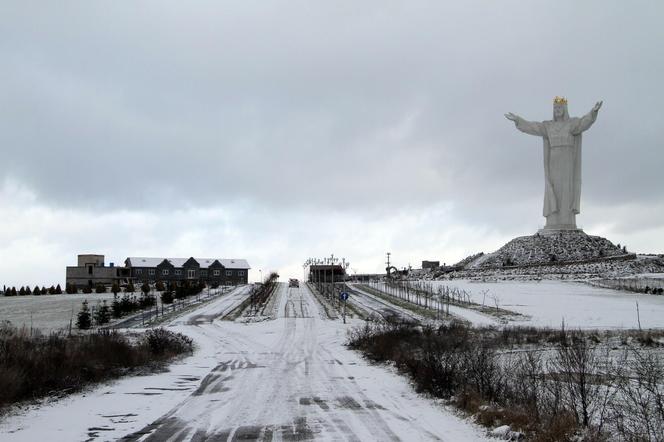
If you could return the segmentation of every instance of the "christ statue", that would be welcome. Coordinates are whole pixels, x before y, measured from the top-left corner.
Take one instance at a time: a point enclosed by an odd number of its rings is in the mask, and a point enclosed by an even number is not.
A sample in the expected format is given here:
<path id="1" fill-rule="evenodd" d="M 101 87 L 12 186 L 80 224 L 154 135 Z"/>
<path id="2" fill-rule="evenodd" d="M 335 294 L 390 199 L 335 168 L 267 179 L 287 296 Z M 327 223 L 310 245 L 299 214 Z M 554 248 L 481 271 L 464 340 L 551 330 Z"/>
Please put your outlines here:
<path id="1" fill-rule="evenodd" d="M 576 215 L 580 213 L 581 171 L 581 162 L 582 132 L 586 131 L 595 121 L 602 105 L 602 101 L 596 103 L 592 110 L 582 117 L 570 118 L 567 109 L 567 99 L 559 97 L 555 97 L 553 105 L 553 121 L 534 122 L 528 121 L 512 113 L 505 114 L 506 118 L 514 122 L 518 130 L 531 135 L 543 137 L 545 189 L 543 211 L 543 215 L 546 219 L 545 230 L 576 230 Z"/>

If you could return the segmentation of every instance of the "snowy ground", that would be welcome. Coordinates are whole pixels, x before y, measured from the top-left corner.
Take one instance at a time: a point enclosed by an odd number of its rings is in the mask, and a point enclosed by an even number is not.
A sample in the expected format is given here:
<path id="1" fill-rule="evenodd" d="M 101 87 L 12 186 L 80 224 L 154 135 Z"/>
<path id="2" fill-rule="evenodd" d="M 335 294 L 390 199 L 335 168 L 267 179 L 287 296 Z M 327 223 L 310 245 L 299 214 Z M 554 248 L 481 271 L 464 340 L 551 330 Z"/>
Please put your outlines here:
<path id="1" fill-rule="evenodd" d="M 74 329 L 77 315 L 81 308 L 82 301 L 87 300 L 91 308 L 96 308 L 104 299 L 110 305 L 114 297 L 113 293 L 93 294 L 80 294 L 73 294 L 5 297 L 0 295 L 0 321 L 10 321 L 14 326 L 38 329 L 44 333 L 57 330 L 68 329 L 71 318 Z M 217 289 L 206 289 L 200 297 L 201 301 L 205 301 L 208 295 L 215 295 L 222 291 L 231 290 L 231 287 L 221 287 Z M 132 314 L 122 319 L 123 327 L 127 327 L 142 323 L 140 317 L 132 323 L 132 318 L 137 314 Z M 158 309 L 162 309 L 161 292 L 154 290 L 153 294 L 156 298 Z M 197 297 L 193 296 L 184 301 L 188 303 L 196 302 Z M 168 313 L 171 309 L 171 305 L 164 305 L 164 310 Z M 152 308 L 145 315 L 149 319 L 152 312 Z M 135 296 L 140 297 L 141 293 L 136 291 Z M 119 293 L 118 297 L 122 297 L 124 293 Z"/>
<path id="2" fill-rule="evenodd" d="M 638 302 L 642 328 L 664 328 L 664 296 L 637 294 L 593 287 L 583 283 L 545 280 L 539 281 L 527 281 L 477 282 L 464 280 L 427 281 L 427 284 L 457 287 L 470 293 L 473 302 L 482 303 L 484 298 L 487 305 L 494 306 L 494 298 L 498 299 L 499 307 L 518 312 L 531 317 L 517 323 L 540 326 L 559 327 L 564 319 L 566 326 L 578 328 L 638 328 L 636 302 Z"/>
<path id="3" fill-rule="evenodd" d="M 495 317 L 472 309 L 451 305 L 449 307 L 443 303 L 439 303 L 436 299 L 429 299 L 428 302 L 429 307 L 432 311 L 438 309 L 441 311 L 445 311 L 449 310 L 450 315 L 454 316 L 467 321 L 476 326 L 489 326 L 500 325 L 503 323 Z M 388 290 L 385 285 L 379 283 L 377 287 L 380 290 L 384 292 L 386 297 L 390 297 Z M 354 289 L 364 295 L 374 297 L 370 295 L 355 284 L 350 284 Z M 423 307 L 423 300 L 420 300 L 420 306 Z M 403 308 L 395 306 L 393 307 L 405 310 Z M 424 320 L 420 322 L 427 322 Z"/>
<path id="4" fill-rule="evenodd" d="M 274 320 L 246 324 L 215 319 L 216 314 L 226 311 L 240 298 L 226 295 L 174 322 L 171 327 L 194 338 L 200 347 L 196 354 L 173 365 L 170 372 L 126 379 L 31 410 L 0 423 L 0 439 L 6 441 L 65 440 L 189 441 L 216 440 L 424 440 L 477 441 L 486 440 L 483 431 L 430 400 L 414 393 L 406 378 L 383 366 L 370 365 L 356 353 L 345 348 L 346 332 L 353 325 L 325 319 L 324 313 L 307 288 L 303 286 L 299 288 L 281 288 L 277 293 L 278 317 Z"/>
<path id="5" fill-rule="evenodd" d="M 75 328 L 76 315 L 81 307 L 82 300 L 87 299 L 91 307 L 105 299 L 109 302 L 114 298 L 112 292 L 104 294 L 72 294 L 10 297 L 0 296 L 0 321 L 8 320 L 17 327 L 38 328 L 44 332 L 69 327 L 69 321 L 73 318 Z"/>
<path id="6" fill-rule="evenodd" d="M 428 318 L 401 307 L 385 301 L 363 290 L 355 284 L 350 284 L 351 290 L 351 295 L 348 301 L 367 314 L 376 313 L 380 319 L 389 319 L 395 317 L 405 321 L 428 322 Z"/>

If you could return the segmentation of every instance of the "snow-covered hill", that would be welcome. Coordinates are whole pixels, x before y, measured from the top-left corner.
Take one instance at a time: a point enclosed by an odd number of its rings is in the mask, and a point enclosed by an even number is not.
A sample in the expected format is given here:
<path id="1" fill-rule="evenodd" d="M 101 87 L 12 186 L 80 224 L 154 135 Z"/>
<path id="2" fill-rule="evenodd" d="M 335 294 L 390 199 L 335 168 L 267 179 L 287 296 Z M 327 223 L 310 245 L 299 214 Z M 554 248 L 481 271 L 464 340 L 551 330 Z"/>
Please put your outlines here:
<path id="1" fill-rule="evenodd" d="M 512 240 L 497 251 L 489 255 L 483 255 L 468 263 L 466 269 L 506 267 L 530 265 L 543 265 L 555 263 L 565 263 L 598 260 L 616 257 L 626 257 L 630 255 L 607 239 L 597 236 L 590 236 L 581 231 L 560 231 L 553 233 L 542 234 L 538 233 L 534 235 L 518 237 Z"/>

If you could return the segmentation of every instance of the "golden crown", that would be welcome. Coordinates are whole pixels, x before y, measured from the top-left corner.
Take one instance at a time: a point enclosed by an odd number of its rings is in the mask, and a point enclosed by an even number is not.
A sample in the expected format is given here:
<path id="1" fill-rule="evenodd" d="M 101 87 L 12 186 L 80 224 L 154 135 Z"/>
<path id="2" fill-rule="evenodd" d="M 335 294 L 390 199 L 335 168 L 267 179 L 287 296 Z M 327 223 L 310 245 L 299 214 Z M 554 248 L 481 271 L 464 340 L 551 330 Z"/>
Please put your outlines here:
<path id="1" fill-rule="evenodd" d="M 563 97 L 556 96 L 553 101 L 555 105 L 567 105 L 567 99 Z"/>

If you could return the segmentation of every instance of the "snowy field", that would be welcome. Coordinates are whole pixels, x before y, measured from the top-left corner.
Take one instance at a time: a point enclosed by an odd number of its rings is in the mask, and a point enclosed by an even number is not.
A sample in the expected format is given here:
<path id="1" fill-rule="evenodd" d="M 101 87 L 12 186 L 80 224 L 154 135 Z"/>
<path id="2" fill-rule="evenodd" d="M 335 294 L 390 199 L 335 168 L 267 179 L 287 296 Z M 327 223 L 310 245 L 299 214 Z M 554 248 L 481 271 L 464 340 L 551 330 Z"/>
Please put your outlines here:
<path id="1" fill-rule="evenodd" d="M 453 306 L 449 306 L 449 313 L 464 319 L 476 326 L 494 326 L 501 325 L 501 322 L 491 315 L 481 313 L 474 310 Z M 370 310 L 381 312 L 385 309 L 385 301 L 369 293 L 357 284 L 350 284 L 355 294 L 350 298 L 349 302 L 354 303 L 358 303 L 362 306 L 364 306 Z M 388 308 L 396 313 L 404 319 L 409 320 L 414 319 L 422 323 L 428 323 L 432 320 L 414 313 L 410 310 L 394 304 L 390 304 Z M 442 303 L 439 307 L 437 300 L 429 300 L 429 304 L 435 309 L 439 308 L 444 312 L 446 308 Z M 384 290 L 383 286 L 379 283 L 378 288 Z"/>
<path id="2" fill-rule="evenodd" d="M 54 440 L 194 441 L 211 440 L 405 440 L 486 441 L 485 431 L 432 400 L 416 394 L 407 379 L 388 367 L 372 365 L 344 346 L 347 330 L 354 324 L 344 324 L 339 320 L 327 320 L 323 311 L 306 287 L 288 288 L 283 283 L 276 295 L 278 318 L 257 323 L 243 323 L 217 320 L 216 316 L 232 308 L 231 296 L 223 296 L 171 323 L 171 329 L 192 336 L 199 347 L 195 354 L 172 365 L 170 372 L 122 379 L 50 404 L 34 407 L 0 421 L 0 441 L 31 441 L 44 439 L 45 435 Z"/>
<path id="3" fill-rule="evenodd" d="M 38 329 L 44 333 L 59 330 L 68 329 L 70 318 L 75 329 L 77 313 L 80 311 L 83 300 L 87 300 L 91 309 L 95 307 L 105 299 L 109 307 L 114 297 L 113 293 L 94 294 L 82 294 L 47 295 L 37 296 L 22 296 L 10 297 L 0 296 L 0 321 L 10 321 L 14 326 Z M 151 292 L 156 297 L 158 308 L 162 308 L 160 291 Z M 222 287 L 218 289 L 212 289 L 209 293 L 215 294 L 221 291 L 231 290 L 231 287 Z M 140 297 L 141 292 L 134 292 L 135 297 Z M 207 296 L 208 290 L 205 290 L 201 296 Z M 119 293 L 117 297 L 121 298 L 125 293 Z M 195 297 L 191 297 L 187 302 L 192 302 Z M 167 312 L 171 307 L 165 305 Z"/>
<path id="4" fill-rule="evenodd" d="M 470 292 L 472 301 L 480 304 L 485 300 L 486 305 L 493 306 L 495 297 L 500 307 L 527 315 L 530 319 L 517 323 L 540 326 L 560 327 L 563 320 L 568 327 L 589 329 L 596 328 L 612 329 L 617 328 L 638 328 L 638 321 L 636 305 L 638 300 L 641 324 L 642 328 L 664 328 L 664 296 L 638 294 L 594 287 L 582 283 L 550 280 L 516 282 L 512 281 L 492 282 L 479 282 L 464 280 L 448 280 L 444 281 L 426 281 L 427 284 L 455 287 Z"/>
<path id="5" fill-rule="evenodd" d="M 106 299 L 108 304 L 113 298 L 113 293 L 103 294 L 72 294 L 10 297 L 0 296 L 0 321 L 10 321 L 15 327 L 37 328 L 44 332 L 68 328 L 71 317 L 75 327 L 76 315 L 79 311 L 83 300 L 87 300 L 91 307 Z"/>

